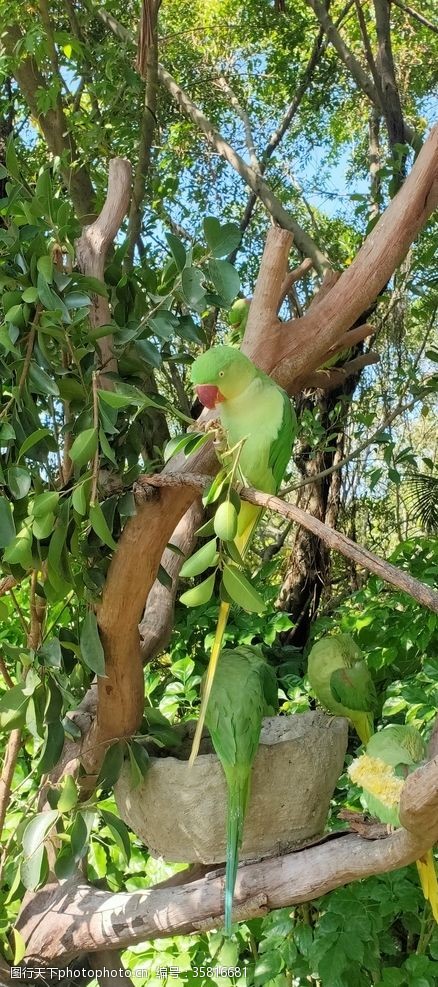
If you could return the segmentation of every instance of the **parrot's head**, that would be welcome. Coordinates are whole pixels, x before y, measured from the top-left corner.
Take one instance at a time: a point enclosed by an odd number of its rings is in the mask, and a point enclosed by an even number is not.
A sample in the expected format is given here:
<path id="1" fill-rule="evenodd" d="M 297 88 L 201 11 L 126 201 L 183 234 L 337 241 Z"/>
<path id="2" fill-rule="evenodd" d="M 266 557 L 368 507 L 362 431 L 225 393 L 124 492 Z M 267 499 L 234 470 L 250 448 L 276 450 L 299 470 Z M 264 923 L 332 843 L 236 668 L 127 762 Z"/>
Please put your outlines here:
<path id="1" fill-rule="evenodd" d="M 250 384 L 257 374 L 256 367 L 245 355 L 235 348 L 222 345 L 211 348 L 197 358 L 192 365 L 191 372 L 191 377 L 199 399 L 204 406 L 211 409 L 219 403 L 239 396 Z"/>

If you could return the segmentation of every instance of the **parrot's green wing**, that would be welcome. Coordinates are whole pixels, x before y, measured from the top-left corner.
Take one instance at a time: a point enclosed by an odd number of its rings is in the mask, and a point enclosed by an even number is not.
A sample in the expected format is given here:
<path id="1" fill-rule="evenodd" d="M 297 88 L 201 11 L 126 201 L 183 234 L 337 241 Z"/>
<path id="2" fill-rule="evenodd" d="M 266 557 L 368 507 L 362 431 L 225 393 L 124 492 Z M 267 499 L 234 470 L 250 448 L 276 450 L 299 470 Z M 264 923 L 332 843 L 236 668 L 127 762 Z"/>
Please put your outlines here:
<path id="1" fill-rule="evenodd" d="M 394 768 L 400 765 L 415 765 L 422 761 L 425 753 L 424 744 L 419 732 L 413 725 L 404 725 L 392 724 L 372 736 L 367 745 L 367 753 L 373 757 L 377 757 Z"/>
<path id="2" fill-rule="evenodd" d="M 330 685 L 335 700 L 348 709 L 367 712 L 373 712 L 377 705 L 377 694 L 368 669 L 364 661 L 360 661 L 348 668 L 338 668 L 331 674 Z"/>
<path id="3" fill-rule="evenodd" d="M 271 447 L 268 464 L 275 480 L 276 490 L 278 490 L 282 480 L 291 455 L 293 444 L 297 430 L 296 416 L 286 392 L 282 392 L 283 396 L 283 414 L 281 424 L 276 438 Z"/>
<path id="4" fill-rule="evenodd" d="M 261 673 L 265 703 L 264 715 L 275 715 L 278 710 L 278 684 L 276 675 L 274 669 L 266 663 L 261 667 Z"/>

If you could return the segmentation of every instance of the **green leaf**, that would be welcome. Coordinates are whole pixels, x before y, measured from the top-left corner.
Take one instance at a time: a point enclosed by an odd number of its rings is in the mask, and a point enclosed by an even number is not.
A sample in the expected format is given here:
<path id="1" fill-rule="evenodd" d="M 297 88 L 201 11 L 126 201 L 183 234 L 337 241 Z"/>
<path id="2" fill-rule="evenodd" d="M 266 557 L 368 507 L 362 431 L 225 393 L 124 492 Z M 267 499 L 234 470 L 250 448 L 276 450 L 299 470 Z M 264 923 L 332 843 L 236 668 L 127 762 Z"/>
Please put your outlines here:
<path id="1" fill-rule="evenodd" d="M 225 588 L 231 599 L 248 612 L 263 613 L 265 609 L 265 605 L 263 599 L 252 586 L 250 582 L 236 566 L 232 565 L 225 565 L 223 571 L 223 580 Z"/>
<path id="2" fill-rule="evenodd" d="M 46 639 L 39 649 L 38 652 L 39 656 L 43 659 L 43 662 L 46 667 L 56 668 L 60 669 L 62 666 L 62 655 L 60 642 L 58 638 L 54 637 L 48 640 Z"/>
<path id="3" fill-rule="evenodd" d="M 171 590 L 173 585 L 172 578 L 164 567 L 160 563 L 159 565 L 157 573 L 157 578 L 159 582 L 169 590 Z"/>
<path id="4" fill-rule="evenodd" d="M 229 476 L 229 471 L 225 469 L 221 469 L 213 479 L 208 489 L 204 494 L 202 500 L 204 506 L 207 506 L 217 500 L 221 494 Z"/>
<path id="5" fill-rule="evenodd" d="M 280 949 L 272 952 L 266 952 L 260 957 L 256 963 L 254 973 L 254 984 L 259 987 L 271 980 L 282 970 L 284 963 Z"/>
<path id="6" fill-rule="evenodd" d="M 31 484 L 31 476 L 29 472 L 26 468 L 13 466 L 8 470 L 6 475 L 9 488 L 14 499 L 19 500 L 24 498 L 28 494 Z"/>
<path id="7" fill-rule="evenodd" d="M 98 630 L 96 615 L 90 609 L 86 615 L 83 622 L 80 637 L 80 646 L 82 658 L 86 665 L 99 676 L 105 676 L 105 664 L 104 653 Z"/>
<path id="8" fill-rule="evenodd" d="M 38 540 L 45 540 L 50 535 L 54 528 L 55 522 L 55 516 L 52 512 L 43 517 L 35 519 L 32 525 L 32 530 L 34 537 Z"/>
<path id="9" fill-rule="evenodd" d="M 27 825 L 24 831 L 22 841 L 23 850 L 25 855 L 29 856 L 37 851 L 51 829 L 57 821 L 59 814 L 57 810 L 39 812 Z"/>
<path id="10" fill-rule="evenodd" d="M 32 304 L 36 302 L 38 298 L 38 292 L 35 286 L 30 286 L 23 291 L 22 296 L 22 300 L 27 303 Z"/>
<path id="11" fill-rule="evenodd" d="M 126 750 L 126 741 L 120 740 L 110 746 L 106 752 L 97 781 L 97 787 L 109 788 L 113 788 L 119 777 L 123 765 L 124 757 Z"/>
<path id="12" fill-rule="evenodd" d="M 24 695 L 23 685 L 16 685 L 11 688 L 0 697 L 0 730 L 10 732 L 11 730 L 20 728 L 25 724 L 26 711 L 30 696 Z"/>
<path id="13" fill-rule="evenodd" d="M 199 269 L 192 267 L 188 267 L 183 270 L 181 278 L 182 289 L 185 299 L 189 305 L 196 309 L 203 300 L 205 296 L 204 277 L 203 273 Z"/>
<path id="14" fill-rule="evenodd" d="M 21 445 L 17 459 L 17 462 L 35 445 L 48 436 L 52 436 L 51 430 L 47 428 L 41 428 L 36 430 L 28 436 Z"/>
<path id="15" fill-rule="evenodd" d="M 173 234 L 169 233 L 166 233 L 166 238 L 176 265 L 179 272 L 181 272 L 185 267 L 187 255 L 183 244 L 179 238 Z"/>
<path id="16" fill-rule="evenodd" d="M 76 861 L 81 859 L 86 854 L 90 826 L 86 825 L 88 817 L 93 817 L 95 813 L 85 812 L 77 812 L 73 825 L 70 832 L 71 849 Z"/>
<path id="17" fill-rule="evenodd" d="M 190 578 L 198 575 L 217 563 L 218 557 L 216 538 L 213 538 L 196 551 L 192 556 L 185 561 L 180 570 L 180 576 L 184 578 Z"/>
<path id="18" fill-rule="evenodd" d="M 9 137 L 6 148 L 5 162 L 8 174 L 10 175 L 18 181 L 21 180 L 20 168 L 15 149 L 13 138 Z"/>
<path id="19" fill-rule="evenodd" d="M 89 515 L 90 522 L 93 529 L 103 543 L 113 550 L 117 547 L 107 523 L 100 504 L 97 503 L 90 506 Z"/>
<path id="20" fill-rule="evenodd" d="M 46 282 L 49 284 L 53 281 L 53 258 L 49 255 L 43 255 L 38 258 L 37 263 L 37 269 L 42 275 Z"/>
<path id="21" fill-rule="evenodd" d="M 33 361 L 32 361 L 30 365 L 28 374 L 29 388 L 30 391 L 44 396 L 48 396 L 59 397 L 59 388 L 55 381 L 40 367 Z"/>
<path id="22" fill-rule="evenodd" d="M 131 854 L 131 847 L 128 830 L 124 822 L 109 810 L 99 809 L 103 821 L 110 831 L 114 841 L 125 858 L 128 864 Z"/>
<path id="23" fill-rule="evenodd" d="M 29 822 L 24 831 L 22 840 L 24 856 L 21 866 L 21 879 L 25 887 L 29 890 L 35 890 L 43 880 L 47 869 L 47 856 L 45 851 L 44 842 L 48 834 L 55 824 L 59 816 L 57 809 L 39 813 Z"/>
<path id="24" fill-rule="evenodd" d="M 88 478 L 74 488 L 72 495 L 72 504 L 75 511 L 83 517 L 87 514 L 88 501 L 92 479 Z"/>
<path id="25" fill-rule="evenodd" d="M 71 317 L 67 308 L 60 296 L 47 284 L 47 282 L 41 273 L 38 274 L 37 283 L 38 294 L 42 304 L 48 311 L 55 312 L 59 312 L 64 322 L 68 324 L 71 323 Z"/>
<path id="26" fill-rule="evenodd" d="M 240 279 L 238 274 L 231 264 L 226 261 L 220 260 L 211 260 L 208 264 L 209 275 L 218 293 L 223 299 L 226 304 L 230 304 L 235 299 L 239 292 L 240 288 Z"/>
<path id="27" fill-rule="evenodd" d="M 36 496 L 31 507 L 31 511 L 34 517 L 41 517 L 49 513 L 53 513 L 57 510 L 60 494 L 56 491 L 47 491 Z"/>
<path id="28" fill-rule="evenodd" d="M 81 467 L 88 463 L 94 456 L 97 449 L 98 437 L 98 430 L 95 428 L 89 428 L 80 433 L 75 439 L 69 452 L 69 456 L 76 466 Z"/>
<path id="29" fill-rule="evenodd" d="M 160 310 L 155 316 L 148 319 L 148 325 L 154 334 L 165 340 L 171 339 L 175 334 L 179 327 L 179 321 L 177 317 L 173 315 L 170 311 Z"/>
<path id="30" fill-rule="evenodd" d="M 32 549 L 32 532 L 28 523 L 25 523 L 15 537 L 4 550 L 4 560 L 10 564 L 19 564 L 24 570 L 29 569 L 33 566 Z"/>
<path id="31" fill-rule="evenodd" d="M 38 768 L 42 775 L 51 770 L 58 762 L 61 756 L 65 740 L 65 734 L 61 721 L 55 721 L 47 724 L 46 731 L 46 738 L 41 757 L 38 763 Z"/>
<path id="32" fill-rule="evenodd" d="M 12 930 L 12 935 L 14 943 L 14 951 L 13 962 L 14 966 L 18 966 L 21 962 L 26 953 L 27 946 L 25 941 L 18 929 L 14 928 Z"/>
<path id="33" fill-rule="evenodd" d="M 16 532 L 12 508 L 10 502 L 5 496 L 1 495 L 0 498 L 0 548 L 6 548 L 16 536 Z"/>
<path id="34" fill-rule="evenodd" d="M 57 808 L 60 813 L 67 813 L 77 804 L 79 792 L 73 777 L 71 775 L 67 775 L 64 782 L 58 802 Z"/>
<path id="35" fill-rule="evenodd" d="M 203 224 L 205 237 L 212 254 L 216 258 L 225 257 L 232 252 L 239 246 L 242 235 L 240 228 L 235 224 L 231 222 L 221 225 L 218 219 L 214 217 L 206 217 Z"/>
<path id="36" fill-rule="evenodd" d="M 129 742 L 128 747 L 130 762 L 130 776 L 132 788 L 135 788 L 139 785 L 148 772 L 150 765 L 150 759 L 147 750 L 140 744 L 136 741 L 133 740 Z"/>
<path id="37" fill-rule="evenodd" d="M 180 603 L 188 607 L 195 607 L 207 603 L 211 598 L 213 593 L 215 581 L 215 571 L 208 578 L 196 586 L 182 594 L 180 597 Z"/>
<path id="38" fill-rule="evenodd" d="M 98 389 L 99 399 L 114 409 L 119 409 L 127 407 L 133 403 L 132 398 L 127 395 L 121 394 L 116 391 L 109 391 L 101 389 Z"/>
<path id="39" fill-rule="evenodd" d="M 180 452 L 184 451 L 185 447 L 190 443 L 193 438 L 193 433 L 184 433 L 173 437 L 167 442 L 164 448 L 164 462 L 167 463 L 172 457 Z"/>
<path id="40" fill-rule="evenodd" d="M 111 462 L 117 467 L 117 461 L 114 453 L 109 443 L 106 435 L 102 427 L 99 430 L 99 442 L 100 446 L 101 454 Z"/>

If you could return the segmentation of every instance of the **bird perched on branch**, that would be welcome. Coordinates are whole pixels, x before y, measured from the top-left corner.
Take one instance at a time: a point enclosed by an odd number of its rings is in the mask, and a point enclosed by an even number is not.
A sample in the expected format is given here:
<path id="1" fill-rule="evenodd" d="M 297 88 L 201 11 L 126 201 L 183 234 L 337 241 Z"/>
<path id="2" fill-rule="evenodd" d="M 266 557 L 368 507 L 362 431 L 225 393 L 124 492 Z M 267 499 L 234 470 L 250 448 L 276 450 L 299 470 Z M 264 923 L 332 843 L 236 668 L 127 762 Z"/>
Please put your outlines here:
<path id="1" fill-rule="evenodd" d="M 275 672 L 267 663 L 261 651 L 250 646 L 241 646 L 231 650 L 223 650 L 220 655 L 206 715 L 206 721 L 216 753 L 223 767 L 228 787 L 226 877 L 225 890 L 225 930 L 227 935 L 231 935 L 233 896 L 237 872 L 239 850 L 242 844 L 244 821 L 249 799 L 250 783 L 253 762 L 258 748 L 263 716 L 276 713 L 278 705 L 278 692 Z"/>
<path id="2" fill-rule="evenodd" d="M 366 753 L 354 760 L 347 770 L 353 782 L 362 788 L 364 801 L 370 813 L 378 818 L 381 822 L 396 826 L 400 826 L 399 813 L 399 801 L 405 778 L 423 759 L 425 754 L 423 741 L 418 731 L 411 724 L 406 726 L 394 724 L 386 727 L 371 737 L 367 745 Z M 429 901 L 435 921 L 438 923 L 438 884 L 432 848 L 416 862 L 424 898 Z"/>
<path id="3" fill-rule="evenodd" d="M 362 653 L 349 634 L 339 634 L 335 636 L 325 636 L 313 645 L 308 657 L 308 679 L 317 699 L 330 713 L 348 718 L 353 725 L 362 743 L 366 744 L 373 733 L 373 715 L 376 709 L 377 699 L 375 688 L 368 668 Z"/>
<path id="4" fill-rule="evenodd" d="M 241 481 L 266 493 L 277 493 L 289 460 L 296 431 L 296 419 L 287 394 L 268 376 L 257 368 L 240 350 L 226 346 L 216 346 L 206 351 L 194 361 L 191 372 L 192 380 L 199 399 L 204 406 L 218 411 L 229 449 L 240 446 L 238 465 L 238 474 Z M 198 752 L 212 685 L 230 609 L 230 603 L 221 601 L 214 641 L 205 682 L 197 728 L 194 738 L 190 762 L 192 764 Z M 262 512 L 260 508 L 245 502 L 241 505 L 235 544 L 241 557 L 245 556 L 249 543 Z"/>

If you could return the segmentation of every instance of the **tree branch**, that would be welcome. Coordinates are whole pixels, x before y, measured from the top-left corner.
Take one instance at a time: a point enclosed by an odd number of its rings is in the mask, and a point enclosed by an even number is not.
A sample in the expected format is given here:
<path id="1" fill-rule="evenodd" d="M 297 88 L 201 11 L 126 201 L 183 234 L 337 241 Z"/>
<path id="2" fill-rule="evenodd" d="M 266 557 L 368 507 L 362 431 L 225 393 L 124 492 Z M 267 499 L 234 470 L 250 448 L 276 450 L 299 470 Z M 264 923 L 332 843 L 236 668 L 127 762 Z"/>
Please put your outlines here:
<path id="1" fill-rule="evenodd" d="M 216 83 L 217 87 L 225 93 L 243 124 L 245 135 L 246 145 L 251 166 L 256 173 L 261 173 L 260 164 L 256 152 L 250 119 L 248 113 L 242 106 L 225 77 L 221 76 Z"/>
<path id="2" fill-rule="evenodd" d="M 422 605 L 438 614 L 438 592 L 360 546 L 343 534 L 337 531 L 295 505 L 287 503 L 279 497 L 264 493 L 251 487 L 244 487 L 238 491 L 240 496 L 245 501 L 272 511 L 296 522 L 317 536 L 330 548 L 339 552 L 389 584 L 405 592 Z M 135 483 L 134 492 L 137 500 L 141 502 L 142 492 L 149 487 L 159 487 L 174 488 L 180 486 L 190 486 L 200 493 L 210 484 L 210 477 L 190 473 L 172 474 L 162 473 L 150 476 L 140 476 Z"/>
<path id="3" fill-rule="evenodd" d="M 108 187 L 107 196 L 99 216 L 93 224 L 84 228 L 81 236 L 76 243 L 76 252 L 79 269 L 85 274 L 96 278 L 103 283 L 107 253 L 117 233 L 128 208 L 131 188 L 131 163 L 124 158 L 113 158 L 109 164 Z M 110 307 L 107 298 L 100 295 L 94 295 L 90 318 L 91 324 L 95 327 L 109 325 L 111 321 Z M 112 336 L 108 335 L 98 340 L 102 370 L 109 372 L 118 370 L 112 347 Z"/>

